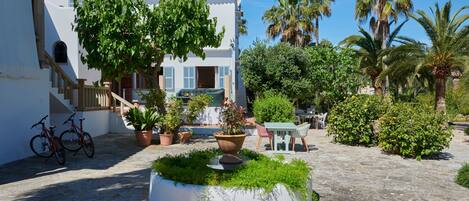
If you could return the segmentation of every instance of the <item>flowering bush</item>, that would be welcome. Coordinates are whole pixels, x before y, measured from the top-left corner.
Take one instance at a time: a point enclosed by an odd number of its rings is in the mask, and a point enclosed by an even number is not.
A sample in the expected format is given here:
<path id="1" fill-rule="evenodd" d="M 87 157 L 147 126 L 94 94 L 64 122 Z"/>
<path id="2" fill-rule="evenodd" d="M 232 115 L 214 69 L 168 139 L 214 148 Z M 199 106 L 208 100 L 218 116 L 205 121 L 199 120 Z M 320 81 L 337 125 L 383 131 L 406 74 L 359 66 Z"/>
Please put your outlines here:
<path id="1" fill-rule="evenodd" d="M 245 111 L 243 107 L 237 106 L 233 101 L 229 100 L 226 100 L 222 108 L 220 119 L 222 123 L 222 127 L 224 131 L 224 134 L 229 135 L 234 135 L 241 134 L 243 133 L 242 129 L 244 126 L 245 121 L 245 117 L 244 115 Z"/>

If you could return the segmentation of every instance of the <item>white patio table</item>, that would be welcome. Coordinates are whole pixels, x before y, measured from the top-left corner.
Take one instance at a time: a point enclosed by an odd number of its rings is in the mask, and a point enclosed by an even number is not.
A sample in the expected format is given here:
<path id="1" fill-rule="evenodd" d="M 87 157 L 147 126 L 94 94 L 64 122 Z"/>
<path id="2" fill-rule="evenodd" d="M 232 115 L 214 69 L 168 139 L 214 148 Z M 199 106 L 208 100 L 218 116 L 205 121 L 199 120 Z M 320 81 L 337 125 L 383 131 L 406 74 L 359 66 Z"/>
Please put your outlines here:
<path id="1" fill-rule="evenodd" d="M 264 125 L 267 130 L 273 132 L 273 142 L 274 148 L 273 152 L 276 153 L 294 153 L 293 151 L 289 151 L 289 146 L 292 132 L 296 132 L 297 127 L 295 124 L 291 123 L 271 122 L 265 122 Z M 280 144 L 281 143 L 285 143 L 285 150 L 278 150 L 278 144 Z"/>

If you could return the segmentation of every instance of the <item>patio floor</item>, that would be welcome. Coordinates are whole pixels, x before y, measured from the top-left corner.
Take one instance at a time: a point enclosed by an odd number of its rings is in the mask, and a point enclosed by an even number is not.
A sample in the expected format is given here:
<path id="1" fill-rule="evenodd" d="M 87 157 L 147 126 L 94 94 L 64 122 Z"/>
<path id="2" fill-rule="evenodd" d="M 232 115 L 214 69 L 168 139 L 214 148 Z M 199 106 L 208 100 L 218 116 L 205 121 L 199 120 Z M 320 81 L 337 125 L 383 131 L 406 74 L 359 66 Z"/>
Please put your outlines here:
<path id="1" fill-rule="evenodd" d="M 324 130 L 310 130 L 307 140 L 311 145 L 310 153 L 299 152 L 295 154 L 286 155 L 286 159 L 297 158 L 303 159 L 309 162 L 314 170 L 313 174 L 314 190 L 318 192 L 322 200 L 469 200 L 469 190 L 457 185 L 453 181 L 457 170 L 465 162 L 469 162 L 469 136 L 465 136 L 460 130 L 456 131 L 450 148 L 437 159 L 418 161 L 411 159 L 404 159 L 398 156 L 384 154 L 377 148 L 354 147 L 330 143 L 331 138 L 326 136 Z M 81 152 L 75 156 L 67 154 L 67 163 L 65 167 L 59 167 L 53 159 L 46 161 L 40 158 L 33 157 L 0 166 L 0 200 L 81 200 L 145 200 L 147 196 L 151 162 L 155 159 L 166 154 L 174 154 L 196 149 L 211 147 L 217 147 L 215 140 L 211 138 L 205 139 L 195 139 L 191 145 L 174 145 L 167 147 L 154 145 L 144 149 L 138 148 L 133 135 L 121 135 L 109 134 L 95 138 L 96 150 L 95 158 L 89 159 Z M 255 148 L 256 137 L 248 137 L 244 147 Z"/>

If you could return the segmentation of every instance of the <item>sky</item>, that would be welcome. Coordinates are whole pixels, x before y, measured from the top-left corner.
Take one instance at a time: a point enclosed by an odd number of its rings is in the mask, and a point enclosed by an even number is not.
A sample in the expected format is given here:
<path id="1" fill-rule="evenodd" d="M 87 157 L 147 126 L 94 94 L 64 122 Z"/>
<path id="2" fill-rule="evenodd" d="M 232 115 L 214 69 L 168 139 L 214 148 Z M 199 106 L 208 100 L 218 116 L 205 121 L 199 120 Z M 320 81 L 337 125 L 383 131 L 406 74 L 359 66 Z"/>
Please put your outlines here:
<path id="1" fill-rule="evenodd" d="M 336 44 L 348 36 L 354 34 L 358 34 L 359 25 L 366 26 L 368 23 L 361 24 L 354 19 L 354 8 L 356 0 L 337 0 L 332 6 L 332 16 L 328 18 L 324 18 L 320 21 L 319 28 L 320 26 L 319 33 L 320 39 L 326 39 Z M 248 23 L 248 35 L 241 36 L 240 41 L 240 48 L 243 49 L 248 48 L 257 39 L 263 40 L 267 39 L 266 30 L 267 25 L 262 20 L 263 13 L 274 5 L 278 5 L 277 0 L 242 0 L 242 7 L 244 11 L 244 15 Z M 422 28 L 414 20 L 409 20 L 400 31 L 400 35 L 410 37 L 424 42 L 428 42 L 425 34 Z M 414 11 L 421 9 L 427 12 L 430 12 L 429 7 L 433 7 L 438 2 L 441 8 L 448 0 L 413 0 L 414 6 Z M 452 10 L 453 12 L 465 5 L 469 5 L 469 0 L 452 0 Z M 399 22 L 402 22 L 404 18 L 401 18 Z"/>

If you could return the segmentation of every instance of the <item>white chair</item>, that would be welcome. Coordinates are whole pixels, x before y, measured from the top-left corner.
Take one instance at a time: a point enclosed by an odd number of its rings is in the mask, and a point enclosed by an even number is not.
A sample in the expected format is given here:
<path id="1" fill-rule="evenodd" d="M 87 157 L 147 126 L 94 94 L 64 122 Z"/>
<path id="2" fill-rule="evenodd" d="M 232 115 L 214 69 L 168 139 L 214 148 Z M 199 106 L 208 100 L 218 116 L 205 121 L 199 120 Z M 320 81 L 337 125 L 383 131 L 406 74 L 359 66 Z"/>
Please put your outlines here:
<path id="1" fill-rule="evenodd" d="M 318 123 L 318 130 L 320 126 L 320 128 L 325 128 L 326 124 L 326 121 L 325 123 L 327 116 L 328 113 L 323 113 L 325 114 L 320 114 L 317 119 Z"/>
<path id="2" fill-rule="evenodd" d="M 308 134 L 309 128 L 310 128 L 310 124 L 308 123 L 304 123 L 302 124 L 297 126 L 296 131 L 291 133 L 291 140 L 292 150 L 295 151 L 295 139 L 300 137 L 303 145 L 303 149 L 307 152 L 309 152 L 309 149 L 305 139 Z"/>

